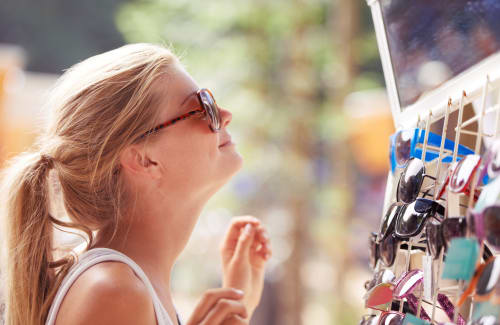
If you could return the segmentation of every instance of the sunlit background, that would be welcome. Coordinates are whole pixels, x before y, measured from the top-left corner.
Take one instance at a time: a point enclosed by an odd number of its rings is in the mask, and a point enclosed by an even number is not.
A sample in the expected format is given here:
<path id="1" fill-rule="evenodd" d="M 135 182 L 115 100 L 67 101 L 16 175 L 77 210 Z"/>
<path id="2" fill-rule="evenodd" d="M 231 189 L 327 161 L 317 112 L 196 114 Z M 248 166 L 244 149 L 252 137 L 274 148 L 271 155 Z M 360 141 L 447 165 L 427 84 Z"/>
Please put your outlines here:
<path id="1" fill-rule="evenodd" d="M 219 104 L 233 112 L 233 121 L 228 128 L 246 162 L 242 171 L 208 203 L 187 247 L 176 266 L 172 280 L 174 300 L 183 318 L 187 319 L 204 290 L 221 285 L 221 271 L 218 246 L 232 216 L 250 214 L 262 219 L 269 229 L 274 254 L 269 264 L 263 297 L 251 324 L 267 325 L 324 324 L 356 324 L 363 312 L 363 284 L 371 275 L 368 265 L 368 233 L 376 230 L 381 211 L 388 168 L 388 137 L 393 131 L 393 123 L 385 93 L 383 76 L 369 8 L 363 0 L 215 0 L 91 0 L 79 1 L 57 0 L 32 1 L 24 0 L 1 0 L 0 5 L 0 122 L 1 160 L 5 159 L 29 147 L 43 123 L 46 94 L 60 74 L 72 65 L 90 56 L 133 42 L 153 42 L 172 47 L 201 86 L 212 89 Z"/>

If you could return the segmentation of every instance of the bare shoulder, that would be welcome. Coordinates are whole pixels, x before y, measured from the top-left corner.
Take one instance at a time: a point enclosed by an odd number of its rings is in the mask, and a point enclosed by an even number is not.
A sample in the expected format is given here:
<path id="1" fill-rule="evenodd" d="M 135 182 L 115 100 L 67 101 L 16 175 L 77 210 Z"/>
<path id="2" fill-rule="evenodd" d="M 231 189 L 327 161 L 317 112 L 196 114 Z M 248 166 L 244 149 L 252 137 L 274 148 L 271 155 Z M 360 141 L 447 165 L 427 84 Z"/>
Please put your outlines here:
<path id="1" fill-rule="evenodd" d="M 95 265 L 83 272 L 73 284 L 69 290 L 62 303 L 57 316 L 56 325 L 98 324 L 156 324 L 153 303 L 147 288 L 128 265 L 118 262 L 104 262 Z"/>

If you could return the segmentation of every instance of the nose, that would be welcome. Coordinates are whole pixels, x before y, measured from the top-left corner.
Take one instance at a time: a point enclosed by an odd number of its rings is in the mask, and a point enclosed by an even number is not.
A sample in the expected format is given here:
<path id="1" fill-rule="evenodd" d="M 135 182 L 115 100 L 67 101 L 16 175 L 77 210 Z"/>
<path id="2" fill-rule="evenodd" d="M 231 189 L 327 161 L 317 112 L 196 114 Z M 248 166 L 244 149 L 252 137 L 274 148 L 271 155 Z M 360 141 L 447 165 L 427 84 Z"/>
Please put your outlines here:
<path id="1" fill-rule="evenodd" d="M 232 113 L 229 111 L 225 109 L 219 107 L 221 120 L 221 128 L 225 128 L 232 120 Z"/>

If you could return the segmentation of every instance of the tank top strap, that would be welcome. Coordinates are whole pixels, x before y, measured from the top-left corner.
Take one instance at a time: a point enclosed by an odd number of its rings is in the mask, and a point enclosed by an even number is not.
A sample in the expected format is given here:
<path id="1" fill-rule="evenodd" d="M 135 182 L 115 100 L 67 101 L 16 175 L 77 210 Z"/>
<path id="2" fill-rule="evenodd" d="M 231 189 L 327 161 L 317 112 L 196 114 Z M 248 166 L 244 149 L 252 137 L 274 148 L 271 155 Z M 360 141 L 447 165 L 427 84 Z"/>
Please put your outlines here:
<path id="1" fill-rule="evenodd" d="M 93 248 L 83 253 L 78 257 L 78 261 L 70 269 L 68 273 L 62 281 L 54 299 L 48 314 L 46 325 L 54 325 L 58 311 L 63 300 L 72 285 L 83 272 L 92 266 L 101 262 L 110 261 L 115 261 L 124 263 L 131 267 L 136 275 L 142 280 L 151 296 L 153 303 L 156 317 L 158 325 L 174 325 L 156 293 L 149 279 L 139 265 L 130 258 L 124 254 L 115 250 L 107 248 Z"/>

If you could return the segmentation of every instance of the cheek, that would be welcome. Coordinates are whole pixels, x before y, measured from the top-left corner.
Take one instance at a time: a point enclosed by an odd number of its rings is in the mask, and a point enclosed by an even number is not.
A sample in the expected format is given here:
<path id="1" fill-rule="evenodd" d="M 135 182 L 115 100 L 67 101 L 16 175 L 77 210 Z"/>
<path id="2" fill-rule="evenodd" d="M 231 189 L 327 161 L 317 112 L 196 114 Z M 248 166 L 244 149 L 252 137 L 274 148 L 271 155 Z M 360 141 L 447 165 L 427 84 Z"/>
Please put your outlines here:
<path id="1" fill-rule="evenodd" d="M 211 170 L 212 163 L 216 161 L 219 152 L 217 138 L 213 136 L 200 135 L 196 136 L 186 137 L 178 139 L 175 143 L 171 143 L 165 147 L 164 152 L 162 155 L 163 164 L 170 175 L 173 170 L 179 175 L 183 176 L 205 174 Z"/>

